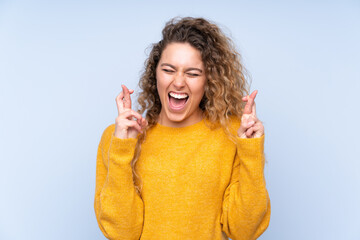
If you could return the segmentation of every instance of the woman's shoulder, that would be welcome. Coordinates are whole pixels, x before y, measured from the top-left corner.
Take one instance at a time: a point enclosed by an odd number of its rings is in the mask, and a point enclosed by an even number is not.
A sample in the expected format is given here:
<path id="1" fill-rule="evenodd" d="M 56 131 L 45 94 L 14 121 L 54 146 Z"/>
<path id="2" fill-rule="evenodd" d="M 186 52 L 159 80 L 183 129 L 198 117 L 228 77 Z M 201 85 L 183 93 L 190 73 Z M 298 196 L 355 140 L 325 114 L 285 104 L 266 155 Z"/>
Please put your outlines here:
<path id="1" fill-rule="evenodd" d="M 210 120 L 206 120 L 206 126 L 208 126 L 209 130 L 215 134 L 220 134 L 220 133 L 228 136 L 230 132 L 231 135 L 237 135 L 237 131 L 239 128 L 241 124 L 241 121 L 239 117 L 231 115 L 232 116 L 228 116 L 225 120 L 224 125 L 221 124 L 220 121 L 212 122 Z"/>

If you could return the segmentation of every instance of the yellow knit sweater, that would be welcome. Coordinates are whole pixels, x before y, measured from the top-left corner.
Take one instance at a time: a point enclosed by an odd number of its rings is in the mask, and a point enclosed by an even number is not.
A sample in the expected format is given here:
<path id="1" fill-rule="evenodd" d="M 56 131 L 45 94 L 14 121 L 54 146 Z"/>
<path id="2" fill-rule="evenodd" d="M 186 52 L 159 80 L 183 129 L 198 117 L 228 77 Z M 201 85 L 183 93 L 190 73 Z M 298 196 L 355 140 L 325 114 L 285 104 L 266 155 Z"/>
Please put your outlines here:
<path id="1" fill-rule="evenodd" d="M 210 129 L 205 119 L 193 125 L 180 128 L 166 127 L 158 124 L 148 131 L 146 141 L 142 144 L 141 153 L 136 169 L 142 180 L 143 186 L 141 196 L 136 192 L 133 182 L 131 163 L 137 139 L 120 139 L 113 136 L 115 125 L 111 125 L 104 131 L 98 148 L 96 178 L 95 211 L 99 226 L 104 235 L 109 239 L 139 239 L 144 240 L 153 239 L 158 240 L 171 239 L 217 240 L 230 238 L 234 240 L 243 239 L 255 239 L 263 233 L 269 224 L 270 216 L 270 203 L 265 184 L 264 173 L 264 137 L 252 139 L 236 139 L 236 144 L 231 141 L 221 128 Z M 232 129 L 237 129 L 240 125 L 239 121 L 235 121 Z"/>

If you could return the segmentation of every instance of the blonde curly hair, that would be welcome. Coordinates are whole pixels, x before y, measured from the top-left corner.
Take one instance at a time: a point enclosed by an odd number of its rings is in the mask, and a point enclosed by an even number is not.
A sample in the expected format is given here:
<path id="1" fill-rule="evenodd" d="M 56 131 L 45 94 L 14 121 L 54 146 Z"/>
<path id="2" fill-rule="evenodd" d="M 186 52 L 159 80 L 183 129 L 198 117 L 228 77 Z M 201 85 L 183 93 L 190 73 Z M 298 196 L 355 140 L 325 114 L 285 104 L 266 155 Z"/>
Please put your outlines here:
<path id="1" fill-rule="evenodd" d="M 142 91 L 139 93 L 138 102 L 140 107 L 139 111 L 142 115 L 146 110 L 146 117 L 148 125 L 143 134 L 139 135 L 133 159 L 131 163 L 132 167 L 135 187 L 140 195 L 141 193 L 141 180 L 135 170 L 135 166 L 141 152 L 141 145 L 146 137 L 146 131 L 157 124 L 158 118 L 162 107 L 157 89 L 156 69 L 162 53 L 168 44 L 173 43 L 188 43 L 195 48 L 200 51 L 205 68 L 206 79 L 205 92 L 199 106 L 203 111 L 205 118 L 210 122 L 213 127 L 220 125 L 231 139 L 234 137 L 229 128 L 229 124 L 230 116 L 237 116 L 240 120 L 244 105 L 242 98 L 248 94 L 248 85 L 245 77 L 247 72 L 241 63 L 241 57 L 230 38 L 225 35 L 217 25 L 202 18 L 197 18 L 187 17 L 185 18 L 175 18 L 167 22 L 162 32 L 163 39 L 157 43 L 152 45 L 152 49 L 148 58 L 145 63 L 145 69 L 139 82 L 139 86 Z"/>

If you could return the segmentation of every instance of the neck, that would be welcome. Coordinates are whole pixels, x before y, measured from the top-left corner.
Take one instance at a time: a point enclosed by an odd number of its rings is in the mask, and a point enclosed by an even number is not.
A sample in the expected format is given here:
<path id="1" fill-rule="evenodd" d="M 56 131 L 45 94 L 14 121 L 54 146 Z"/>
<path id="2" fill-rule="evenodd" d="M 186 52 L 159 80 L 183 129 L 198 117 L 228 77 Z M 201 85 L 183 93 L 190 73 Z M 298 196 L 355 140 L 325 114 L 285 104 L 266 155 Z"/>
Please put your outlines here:
<path id="1" fill-rule="evenodd" d="M 178 128 L 182 127 L 186 127 L 197 123 L 201 121 L 204 117 L 203 111 L 200 108 L 198 109 L 188 117 L 184 119 L 182 119 L 178 121 L 177 120 L 176 118 L 170 118 L 166 115 L 165 111 L 161 111 L 158 118 L 158 123 L 163 126 Z"/>

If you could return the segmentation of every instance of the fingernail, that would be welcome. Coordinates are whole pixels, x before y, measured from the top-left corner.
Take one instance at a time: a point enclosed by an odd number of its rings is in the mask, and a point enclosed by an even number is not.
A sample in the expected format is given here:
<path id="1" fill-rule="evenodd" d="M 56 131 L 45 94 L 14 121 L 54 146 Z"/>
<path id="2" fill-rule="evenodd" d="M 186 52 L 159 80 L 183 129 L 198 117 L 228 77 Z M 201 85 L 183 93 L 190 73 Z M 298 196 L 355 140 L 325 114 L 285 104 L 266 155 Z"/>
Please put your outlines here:
<path id="1" fill-rule="evenodd" d="M 254 121 L 250 121 L 248 124 L 248 126 L 252 126 L 255 122 Z"/>

